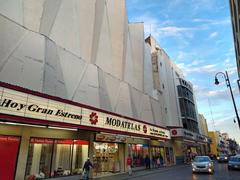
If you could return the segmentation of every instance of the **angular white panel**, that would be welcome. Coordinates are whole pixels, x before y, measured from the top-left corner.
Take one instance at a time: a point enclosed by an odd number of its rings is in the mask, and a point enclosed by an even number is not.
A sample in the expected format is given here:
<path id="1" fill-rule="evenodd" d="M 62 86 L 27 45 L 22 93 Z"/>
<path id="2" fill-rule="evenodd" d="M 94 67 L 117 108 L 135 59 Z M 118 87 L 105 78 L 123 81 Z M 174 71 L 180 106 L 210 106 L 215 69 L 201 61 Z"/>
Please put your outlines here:
<path id="1" fill-rule="evenodd" d="M 45 40 L 43 36 L 32 32 L 28 32 L 28 33 L 22 42 L 17 49 L 14 50 L 14 51 L 9 58 L 5 65 L 2 69 L 0 76 L 3 81 L 18 85 L 23 87 L 41 92 L 42 91 L 43 77 L 43 67 L 45 44 Z"/>
<path id="2" fill-rule="evenodd" d="M 141 105 L 142 103 L 141 119 L 141 120 L 151 123 L 155 124 L 153 114 L 151 105 L 150 101 L 150 97 L 144 94 L 143 93 L 142 100 L 142 101 Z"/>
<path id="3" fill-rule="evenodd" d="M 114 77 L 109 74 L 105 73 L 101 70 L 99 68 L 99 82 L 100 104 L 101 108 L 105 109 L 106 110 L 113 111 L 113 107 L 115 107 L 117 100 L 116 92 L 118 92 L 120 84 L 120 80 Z"/>
<path id="4" fill-rule="evenodd" d="M 39 32 L 40 22 L 42 16 L 43 10 L 43 5 L 45 0 L 25 0 L 23 1 L 23 5 L 24 11 L 23 9 L 24 16 L 23 21 L 24 19 L 23 25 L 29 29 L 30 29 L 36 32 Z M 48 2 L 47 0 L 46 2 Z"/>
<path id="5" fill-rule="evenodd" d="M 74 54 L 80 57 L 81 57 L 80 50 L 80 41 L 79 34 L 80 28 L 79 13 L 77 10 L 76 5 L 76 1 L 74 0 L 62 0 L 62 2 L 57 14 L 56 18 L 51 31 L 50 33 L 50 37 L 54 42 L 55 40 L 56 44 L 64 48 L 65 48 Z M 47 26 L 47 24 L 46 24 L 42 26 Z"/>
<path id="6" fill-rule="evenodd" d="M 154 88 L 153 83 L 152 64 L 151 57 L 151 52 L 150 47 L 146 42 L 145 44 L 145 49 L 144 53 L 145 51 L 144 62 L 144 92 L 151 96 L 153 96 L 153 92 Z"/>
<path id="7" fill-rule="evenodd" d="M 132 57 L 134 68 L 135 74 L 136 88 L 142 91 L 143 91 L 143 67 L 144 49 L 144 41 L 145 43 L 144 36 L 144 28 L 143 23 L 132 23 L 130 24 L 129 25 L 129 31 L 132 49 L 131 48 L 132 53 Z"/>
<path id="8" fill-rule="evenodd" d="M 77 102 L 85 104 L 99 108 L 100 107 L 99 98 L 99 91 L 98 74 L 98 70 L 96 66 L 91 64 L 89 64 L 86 69 L 82 79 L 76 91 L 72 100 Z"/>
<path id="9" fill-rule="evenodd" d="M 27 31 L 23 28 L 11 21 L 7 19 L 0 15 L 0 56 L 0 71 L 4 65 L 4 64 L 13 51 L 17 48 L 24 38 L 24 35 Z"/>
<path id="10" fill-rule="evenodd" d="M 66 87 L 63 76 L 61 67 L 58 53 L 56 44 L 51 41 L 48 39 L 46 39 L 46 44 L 45 61 L 44 72 L 43 91 L 44 93 L 56 96 L 67 99 L 68 98 L 67 94 Z"/>
<path id="11" fill-rule="evenodd" d="M 96 1 L 100 1 L 98 0 L 91 0 L 83 1 L 81 0 L 76 2 L 77 3 L 76 8 L 78 9 L 79 13 L 79 22 L 79 28 L 80 48 L 80 54 L 83 59 L 89 63 L 90 63 L 91 59 L 92 48 L 93 44 L 94 30 L 94 25 L 95 17 L 99 15 L 95 15 L 95 9 Z M 97 31 L 100 29 L 96 29 Z"/>
<path id="12" fill-rule="evenodd" d="M 105 6 L 105 0 L 97 0 L 95 4 L 95 17 L 94 21 L 93 34 L 92 49 L 91 58 L 90 62 L 94 64 L 95 64 L 97 55 L 99 42 L 100 32 L 102 24 L 103 17 Z"/>
<path id="13" fill-rule="evenodd" d="M 129 86 L 127 83 L 123 82 L 120 83 L 120 87 L 117 94 L 116 92 L 117 97 L 118 95 L 117 103 L 115 107 L 115 112 L 121 114 L 131 117 L 133 117 L 132 109 L 131 104 L 131 100 Z"/>
<path id="14" fill-rule="evenodd" d="M 0 0 L 0 14 L 2 14 L 15 22 L 19 23 L 19 24 L 23 25 L 23 0 Z"/>
<path id="15" fill-rule="evenodd" d="M 115 61 L 112 58 L 112 49 L 110 31 L 109 23 L 108 19 L 108 15 L 105 7 L 103 16 L 101 28 L 99 37 L 99 41 L 98 48 L 96 54 L 96 65 L 98 66 L 105 72 L 112 74 L 113 61 Z"/>
<path id="16" fill-rule="evenodd" d="M 130 84 L 134 87 L 137 88 L 137 82 L 135 81 L 136 77 L 136 75 L 134 67 L 135 67 L 134 64 L 132 52 L 131 49 L 132 51 L 132 45 L 130 40 L 129 33 L 127 33 L 127 41 L 125 49 L 126 47 L 126 53 L 124 69 L 124 81 L 128 82 Z"/>
<path id="17" fill-rule="evenodd" d="M 123 39 L 125 31 L 125 16 L 126 14 L 125 1 L 122 0 L 118 1 L 107 0 L 106 3 L 107 8 L 108 16 L 110 31 L 112 50 L 112 56 L 111 60 L 113 63 L 112 70 L 112 74 L 118 78 L 120 79 L 122 78 L 123 54 L 123 49 L 124 43 Z"/>
<path id="18" fill-rule="evenodd" d="M 62 0 L 46 0 L 43 5 L 44 6 L 40 8 L 44 9 L 42 11 L 42 15 L 40 20 L 39 18 L 40 23 L 40 27 L 39 32 L 49 37 L 49 34 L 52 28 L 54 22 L 56 18 L 59 8 L 61 4 Z"/>
<path id="19" fill-rule="evenodd" d="M 132 87 L 130 88 L 131 100 L 132 104 L 133 116 L 138 119 L 142 118 L 141 117 L 142 103 L 142 97 L 143 93 L 136 89 Z"/>
<path id="20" fill-rule="evenodd" d="M 164 117 L 163 114 L 163 108 L 162 108 L 160 103 L 154 99 L 152 98 L 150 98 L 151 105 L 155 121 L 156 124 L 161 126 L 165 126 L 166 125 L 164 120 L 163 117 Z"/>
<path id="21" fill-rule="evenodd" d="M 81 80 L 81 79 L 86 67 L 86 65 L 85 61 L 76 56 L 62 48 L 58 48 L 58 53 L 60 60 L 61 67 L 65 84 L 66 86 L 68 98 L 71 99 L 74 95 L 75 90 L 76 90 L 78 85 Z"/>

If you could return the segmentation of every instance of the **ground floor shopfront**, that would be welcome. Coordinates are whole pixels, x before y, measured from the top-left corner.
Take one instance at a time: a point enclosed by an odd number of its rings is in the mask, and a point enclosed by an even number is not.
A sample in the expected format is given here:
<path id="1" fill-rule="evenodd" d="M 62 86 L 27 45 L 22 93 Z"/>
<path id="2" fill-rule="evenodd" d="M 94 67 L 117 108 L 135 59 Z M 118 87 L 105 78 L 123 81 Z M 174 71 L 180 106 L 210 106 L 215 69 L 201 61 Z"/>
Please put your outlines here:
<path id="1" fill-rule="evenodd" d="M 35 92 L 10 85 L 1 83 L 0 92 L 1 96 L 0 107 L 0 169 L 5 173 L 0 173 L 0 179 L 9 180 L 15 179 L 20 180 L 25 179 L 30 180 L 38 178 L 59 178 L 69 176 L 76 176 L 81 177 L 83 165 L 88 156 L 93 164 L 91 172 L 92 177 L 111 175 L 115 173 L 127 171 L 126 160 L 129 155 L 133 158 L 133 164 L 134 168 L 144 167 L 144 157 L 149 156 L 152 162 L 160 155 L 163 160 L 163 164 L 170 165 L 174 163 L 173 149 L 170 142 L 170 133 L 168 129 L 108 112 L 102 111 L 98 109 L 84 106 L 77 103 L 63 100 L 56 97 L 52 97 Z M 156 165 L 153 162 L 152 168 Z"/>
<path id="2" fill-rule="evenodd" d="M 181 128 L 175 128 L 177 127 L 170 129 L 172 139 L 172 143 L 174 148 L 176 163 L 176 164 L 189 163 L 190 163 L 193 158 L 197 155 L 209 155 L 210 152 L 209 145 L 210 142 L 208 137 L 195 133 L 189 131 Z"/>

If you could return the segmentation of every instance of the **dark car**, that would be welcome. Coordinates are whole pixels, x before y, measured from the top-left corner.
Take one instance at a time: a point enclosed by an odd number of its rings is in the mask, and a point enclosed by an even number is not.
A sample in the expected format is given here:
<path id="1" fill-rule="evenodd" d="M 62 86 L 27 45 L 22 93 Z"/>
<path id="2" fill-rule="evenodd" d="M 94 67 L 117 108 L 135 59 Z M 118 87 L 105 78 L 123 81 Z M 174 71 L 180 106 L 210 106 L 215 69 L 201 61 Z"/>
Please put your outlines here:
<path id="1" fill-rule="evenodd" d="M 228 163 L 228 168 L 229 170 L 236 169 L 240 170 L 240 153 L 239 155 L 233 156 L 230 157 Z"/>
<path id="2" fill-rule="evenodd" d="M 219 154 L 221 155 L 217 156 L 217 161 L 220 162 L 228 162 L 228 155 L 224 154 Z"/>

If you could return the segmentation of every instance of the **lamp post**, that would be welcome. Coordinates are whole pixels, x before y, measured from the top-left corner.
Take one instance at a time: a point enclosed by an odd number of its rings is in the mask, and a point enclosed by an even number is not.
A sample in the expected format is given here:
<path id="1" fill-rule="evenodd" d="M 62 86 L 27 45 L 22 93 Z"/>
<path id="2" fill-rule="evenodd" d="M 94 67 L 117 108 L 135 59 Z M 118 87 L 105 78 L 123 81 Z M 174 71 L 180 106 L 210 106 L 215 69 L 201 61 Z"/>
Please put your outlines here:
<path id="1" fill-rule="evenodd" d="M 236 116 L 238 123 L 239 129 L 240 127 L 240 120 L 238 114 L 238 113 L 235 102 L 234 97 L 233 95 L 231 86 L 227 71 L 224 72 L 226 73 L 220 72 L 218 72 L 215 76 L 215 84 L 218 85 L 219 83 L 218 78 L 217 80 L 217 75 L 220 74 L 222 74 L 225 80 L 226 84 L 227 87 L 229 88 L 231 95 L 234 107 L 236 115 Z"/>

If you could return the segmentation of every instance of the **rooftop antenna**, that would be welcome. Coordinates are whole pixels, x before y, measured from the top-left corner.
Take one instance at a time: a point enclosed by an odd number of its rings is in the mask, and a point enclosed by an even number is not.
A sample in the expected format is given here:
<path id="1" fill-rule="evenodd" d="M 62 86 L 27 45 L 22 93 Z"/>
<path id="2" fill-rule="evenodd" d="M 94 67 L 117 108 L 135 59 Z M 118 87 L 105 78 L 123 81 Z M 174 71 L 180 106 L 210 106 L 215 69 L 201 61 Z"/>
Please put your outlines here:
<path id="1" fill-rule="evenodd" d="M 212 111 L 210 100 L 208 97 L 208 103 L 211 115 L 213 127 L 216 132 L 215 120 L 214 122 Z"/>

